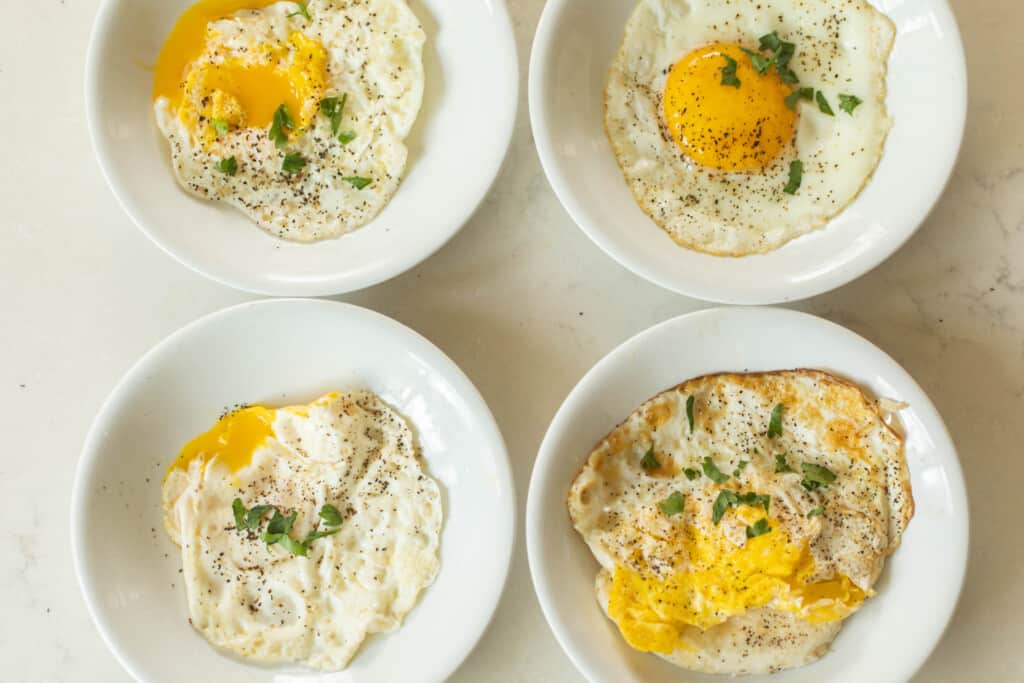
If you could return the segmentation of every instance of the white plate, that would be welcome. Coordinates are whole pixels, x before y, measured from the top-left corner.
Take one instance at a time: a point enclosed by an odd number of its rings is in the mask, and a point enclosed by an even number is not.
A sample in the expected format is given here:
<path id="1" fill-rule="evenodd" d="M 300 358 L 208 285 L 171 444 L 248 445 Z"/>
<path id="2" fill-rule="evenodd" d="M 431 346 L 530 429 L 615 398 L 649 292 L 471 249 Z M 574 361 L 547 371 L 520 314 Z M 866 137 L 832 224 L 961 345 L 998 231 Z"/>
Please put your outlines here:
<path id="1" fill-rule="evenodd" d="M 382 282 L 420 263 L 456 234 L 483 199 L 498 171 L 510 142 L 517 105 L 518 66 L 512 29 L 503 0 L 448 2 L 444 0 L 413 0 L 409 3 L 427 32 L 424 54 L 426 81 L 423 106 L 407 143 L 411 152 L 405 178 L 391 202 L 372 223 L 344 237 L 312 244 L 294 244 L 269 236 L 236 209 L 190 196 L 179 187 L 170 164 L 168 146 L 155 125 L 151 99 L 152 73 L 150 68 L 176 19 L 194 0 L 103 0 L 94 26 L 86 66 L 86 108 L 94 150 L 109 186 L 129 216 L 159 247 L 190 268 L 228 286 L 266 295 L 317 296 L 343 293 Z"/>
<path id="2" fill-rule="evenodd" d="M 852 205 L 823 229 L 800 238 L 769 254 L 742 258 L 714 257 L 679 247 L 635 204 L 614 157 L 603 128 L 603 95 L 608 69 L 621 42 L 626 21 L 636 0 L 548 0 L 537 30 L 530 64 L 529 91 L 531 121 L 540 157 L 551 185 L 569 214 L 590 238 L 623 266 L 664 288 L 713 302 L 759 304 L 795 300 L 821 293 L 851 281 L 882 262 L 913 234 L 939 197 L 952 170 L 961 143 L 966 115 L 966 67 L 956 22 L 945 0 L 876 0 L 872 2 L 892 18 L 899 30 L 889 64 L 887 107 L 895 120 L 882 160 L 867 188 Z"/>
<path id="3" fill-rule="evenodd" d="M 909 407 L 898 414 L 906 434 L 906 451 L 917 510 L 897 552 L 888 559 L 875 596 L 845 624 L 830 653 L 814 665 L 773 675 L 743 677 L 751 683 L 891 683 L 907 681 L 922 664 L 939 639 L 957 602 L 967 562 L 968 512 L 965 490 L 955 448 L 935 407 L 909 375 L 881 350 L 846 329 L 812 316 L 786 310 L 733 308 L 708 310 L 679 317 L 644 331 L 605 356 L 576 386 L 557 413 L 543 441 L 532 476 L 527 507 L 527 540 L 530 567 L 538 598 L 552 630 L 574 664 L 592 683 L 709 683 L 723 678 L 683 671 L 653 655 L 632 650 L 601 611 L 593 594 L 598 564 L 571 525 L 565 503 L 569 487 L 594 445 L 647 398 L 687 379 L 718 371 L 760 371 L 806 367 L 823 369 L 852 380 L 875 395 L 909 402 Z"/>
<path id="4" fill-rule="evenodd" d="M 506 451 L 496 423 L 475 387 L 443 353 L 415 332 L 379 314 L 347 304 L 305 300 L 279 300 L 244 304 L 204 317 L 171 335 L 140 360 L 119 383 L 101 409 L 86 440 L 73 489 L 71 529 L 75 567 L 86 602 L 99 631 L 121 664 L 140 682 L 178 681 L 368 683 L 383 681 L 441 681 L 459 665 L 486 628 L 503 589 L 513 545 L 515 509 L 513 487 Z M 441 483 L 445 511 L 439 576 L 396 633 L 371 636 L 344 673 L 320 676 L 291 667 L 274 668 L 254 666 L 216 651 L 189 624 L 179 551 L 161 527 L 160 487 L 163 473 L 184 442 L 209 427 L 226 407 L 245 402 L 279 404 L 306 402 L 332 389 L 369 387 L 412 420 L 430 474 Z"/>

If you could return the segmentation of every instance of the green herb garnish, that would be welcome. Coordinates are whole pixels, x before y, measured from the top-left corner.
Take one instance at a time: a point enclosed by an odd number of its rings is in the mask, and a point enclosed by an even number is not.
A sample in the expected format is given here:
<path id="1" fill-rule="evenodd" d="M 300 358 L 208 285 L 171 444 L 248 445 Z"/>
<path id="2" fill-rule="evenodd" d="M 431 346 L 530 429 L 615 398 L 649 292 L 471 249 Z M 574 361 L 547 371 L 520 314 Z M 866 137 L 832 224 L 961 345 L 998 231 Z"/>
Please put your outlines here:
<path id="1" fill-rule="evenodd" d="M 834 112 L 831 107 L 822 91 L 818 90 L 814 95 L 820 111 L 825 114 L 830 116 L 834 116 Z"/>
<path id="2" fill-rule="evenodd" d="M 733 472 L 733 477 L 738 477 L 745 468 L 749 465 L 749 461 L 741 460 L 736 467 Z"/>
<path id="3" fill-rule="evenodd" d="M 762 518 L 752 526 L 746 526 L 746 537 L 749 539 L 768 533 L 772 530 L 768 523 L 767 519 Z"/>
<path id="4" fill-rule="evenodd" d="M 233 176 L 236 175 L 238 166 L 236 158 L 233 155 L 222 159 L 215 164 L 216 170 L 229 176 Z"/>
<path id="5" fill-rule="evenodd" d="M 298 9 L 296 12 L 289 13 L 287 16 L 289 18 L 294 16 L 299 15 L 303 16 L 306 20 L 312 21 L 312 18 L 308 11 L 307 2 L 296 2 Z"/>
<path id="6" fill-rule="evenodd" d="M 307 162 L 305 158 L 300 153 L 287 153 L 282 162 L 281 170 L 287 174 L 295 174 L 301 171 L 305 166 Z"/>
<path id="7" fill-rule="evenodd" d="M 779 402 L 773 409 L 771 413 L 767 434 L 769 438 L 777 437 L 782 435 L 782 424 L 781 420 L 783 408 L 783 404 Z"/>
<path id="8" fill-rule="evenodd" d="M 264 514 L 274 509 L 274 507 L 269 505 L 258 505 L 249 510 L 245 519 L 245 527 L 248 529 L 257 529 Z"/>
<path id="9" fill-rule="evenodd" d="M 287 104 L 281 104 L 274 112 L 272 123 L 267 136 L 273 141 L 278 149 L 282 149 L 286 145 L 288 138 L 287 131 L 294 130 L 294 123 L 288 110 Z"/>
<path id="10" fill-rule="evenodd" d="M 330 504 L 324 504 L 319 511 L 319 516 L 328 526 L 338 526 L 342 524 L 343 520 L 341 514 L 336 507 Z"/>
<path id="11" fill-rule="evenodd" d="M 341 179 L 345 182 L 347 182 L 354 187 L 359 190 L 363 189 L 373 181 L 371 179 L 362 177 L 353 176 L 351 177 L 344 177 Z"/>
<path id="12" fill-rule="evenodd" d="M 716 483 L 720 484 L 724 483 L 730 479 L 728 475 L 720 471 L 713 461 L 711 457 L 704 457 L 702 464 L 702 470 L 706 476 Z"/>
<path id="13" fill-rule="evenodd" d="M 803 166 L 803 162 L 799 160 L 795 160 L 790 163 L 789 174 L 789 179 L 787 184 L 783 191 L 788 194 L 794 195 L 800 187 L 802 183 Z"/>
<path id="14" fill-rule="evenodd" d="M 795 110 L 798 101 L 803 100 L 809 101 L 813 100 L 815 89 L 810 87 L 804 87 L 793 90 L 792 93 L 785 98 L 785 105 L 792 110 Z"/>
<path id="15" fill-rule="evenodd" d="M 811 510 L 806 514 L 807 518 L 811 518 L 819 516 L 823 514 L 824 510 L 823 506 L 819 505 Z"/>
<path id="16" fill-rule="evenodd" d="M 310 532 L 305 539 L 304 543 L 308 545 L 311 541 L 332 535 L 340 531 L 341 527 L 335 527 L 322 530 L 318 530 Z"/>
<path id="17" fill-rule="evenodd" d="M 767 514 L 769 511 L 771 497 L 767 494 L 757 494 L 753 492 L 748 492 L 737 497 L 738 503 L 750 506 L 763 506 Z"/>
<path id="18" fill-rule="evenodd" d="M 321 111 L 331 122 L 332 135 L 337 135 L 341 124 L 343 113 L 347 100 L 347 93 L 344 93 L 340 100 L 336 97 L 328 97 L 323 99 L 320 105 Z"/>
<path id="19" fill-rule="evenodd" d="M 658 468 L 660 465 L 654 454 L 653 444 L 645 453 L 641 461 L 641 467 L 646 470 Z"/>
<path id="20" fill-rule="evenodd" d="M 684 474 L 689 481 L 693 481 L 700 476 L 700 472 L 694 469 L 690 468 L 684 468 Z"/>
<path id="21" fill-rule="evenodd" d="M 659 504 L 659 508 L 664 515 L 669 516 L 673 516 L 682 512 L 684 508 L 685 497 L 680 491 L 675 491 Z"/>
<path id="22" fill-rule="evenodd" d="M 778 51 L 781 48 L 782 42 L 775 30 L 769 34 L 764 35 L 760 37 L 759 42 L 760 48 L 762 51 L 767 50 L 774 52 Z"/>
<path id="23" fill-rule="evenodd" d="M 770 65 L 774 65 L 777 73 L 784 82 L 794 84 L 798 82 L 798 76 L 789 68 L 789 64 L 795 52 L 795 43 L 780 40 L 777 32 L 773 32 L 763 36 L 759 40 L 759 46 L 762 51 L 769 51 L 774 54 L 770 59 Z M 755 68 L 758 68 L 758 63 L 754 62 Z"/>
<path id="24" fill-rule="evenodd" d="M 739 503 L 739 497 L 734 491 L 728 490 L 721 490 L 713 504 L 713 523 L 716 525 L 721 521 L 728 509 Z"/>
<path id="25" fill-rule="evenodd" d="M 211 126 L 212 126 L 218 135 L 223 135 L 227 133 L 229 129 L 229 125 L 227 121 L 223 119 L 216 118 L 212 118 L 210 121 Z"/>
<path id="26" fill-rule="evenodd" d="M 286 534 L 280 536 L 278 543 L 294 556 L 306 556 L 308 549 L 306 543 L 298 541 Z"/>
<path id="27" fill-rule="evenodd" d="M 804 478 L 800 483 L 805 489 L 812 491 L 822 486 L 826 486 L 833 483 L 836 479 L 836 475 L 825 467 L 811 463 L 802 463 L 801 468 Z"/>
<path id="28" fill-rule="evenodd" d="M 695 397 L 691 395 L 687 398 L 686 405 L 686 411 L 690 432 L 692 434 L 694 430 L 694 417 Z"/>
<path id="29" fill-rule="evenodd" d="M 839 108 L 852 116 L 855 109 L 862 103 L 861 99 L 855 96 L 846 94 L 839 94 Z"/>
<path id="30" fill-rule="evenodd" d="M 730 86 L 740 88 L 741 82 L 735 73 L 738 65 L 735 59 L 725 54 L 720 54 L 726 61 L 726 65 L 721 68 L 721 85 Z"/>
<path id="31" fill-rule="evenodd" d="M 235 524 L 235 528 L 238 530 L 243 530 L 247 527 L 245 518 L 246 514 L 246 509 L 241 499 L 235 498 L 232 503 L 232 508 Z"/>
<path id="32" fill-rule="evenodd" d="M 356 133 L 353 131 L 346 131 L 338 134 L 337 138 L 340 143 L 344 145 L 349 143 L 356 137 Z"/>
<path id="33" fill-rule="evenodd" d="M 796 472 L 789 465 L 785 453 L 775 455 L 776 464 L 775 467 L 775 473 L 789 473 Z"/>
<path id="34" fill-rule="evenodd" d="M 748 55 L 751 59 L 752 64 L 759 74 L 763 76 L 771 67 L 774 63 L 774 57 L 766 57 L 754 51 L 745 48 L 741 48 L 744 53 Z"/>

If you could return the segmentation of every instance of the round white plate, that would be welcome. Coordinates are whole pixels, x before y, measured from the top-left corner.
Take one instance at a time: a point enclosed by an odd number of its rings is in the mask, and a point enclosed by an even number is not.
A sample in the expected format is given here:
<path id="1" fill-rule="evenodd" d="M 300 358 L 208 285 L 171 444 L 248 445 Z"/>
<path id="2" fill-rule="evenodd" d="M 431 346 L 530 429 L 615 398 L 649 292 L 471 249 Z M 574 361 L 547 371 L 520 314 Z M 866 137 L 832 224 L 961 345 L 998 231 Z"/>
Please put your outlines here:
<path id="1" fill-rule="evenodd" d="M 343 237 L 312 244 L 289 243 L 266 234 L 235 208 L 189 196 L 174 179 L 167 144 L 156 127 L 152 107 L 152 66 L 172 25 L 193 0 L 103 0 L 94 26 L 85 70 L 86 108 L 95 154 L 112 191 L 137 226 L 166 252 L 195 271 L 231 287 L 265 295 L 318 296 L 342 293 L 379 283 L 419 264 L 455 235 L 485 196 L 501 165 L 511 139 L 517 104 L 518 66 L 512 29 L 503 0 L 480 2 L 448 2 L 444 0 L 409 0 L 427 35 L 424 56 L 426 82 L 423 105 L 407 143 L 410 154 L 405 177 L 393 199 L 373 222 Z"/>
<path id="2" fill-rule="evenodd" d="M 894 121 L 881 163 L 860 197 L 824 228 L 796 240 L 769 254 L 740 258 L 716 257 L 679 247 L 636 205 L 613 155 L 603 127 L 603 94 L 608 70 L 621 43 L 626 21 L 636 4 L 631 0 L 548 0 L 537 31 L 530 63 L 529 92 L 531 121 L 540 157 L 551 185 L 569 214 L 591 239 L 627 269 L 665 288 L 700 299 L 729 303 L 761 304 L 795 300 L 819 294 L 851 281 L 882 262 L 913 234 L 939 197 L 952 170 L 960 146 L 966 115 L 966 68 L 957 25 L 945 0 L 871 0 L 897 24 L 898 34 L 889 63 L 887 106 Z"/>
<path id="3" fill-rule="evenodd" d="M 280 300 L 244 304 L 206 316 L 174 333 L 143 357 L 117 385 L 100 411 L 85 442 L 73 489 L 71 529 L 76 572 L 87 604 L 100 633 L 122 665 L 140 682 L 168 681 L 371 683 L 382 681 L 442 681 L 460 664 L 483 632 L 500 597 L 509 566 L 514 536 L 514 492 L 505 446 L 491 413 L 470 381 L 442 352 L 410 329 L 376 313 L 350 305 L 324 301 Z M 290 667 L 258 667 L 214 650 L 189 624 L 179 551 L 162 528 L 160 488 L 164 471 L 187 439 L 209 428 L 226 408 L 241 403 L 289 404 L 308 401 L 332 389 L 370 388 L 410 419 L 418 436 L 429 474 L 440 482 L 444 507 L 440 573 L 397 632 L 370 637 L 345 672 L 323 675 Z"/>
<path id="4" fill-rule="evenodd" d="M 530 483 L 526 525 L 530 568 L 538 598 L 552 630 L 574 664 L 592 683 L 712 683 L 723 678 L 684 671 L 653 655 L 632 650 L 597 605 L 593 587 L 599 565 L 571 525 L 566 506 L 568 488 L 595 444 L 646 399 L 687 379 L 718 371 L 761 371 L 796 368 L 820 368 L 854 381 L 875 396 L 906 401 L 910 406 L 899 413 L 917 510 L 898 550 L 888 559 L 874 598 L 846 622 L 830 653 L 813 665 L 768 676 L 743 677 L 751 683 L 902 683 L 912 676 L 936 645 L 956 605 L 965 572 L 968 536 L 968 511 L 965 489 L 954 445 L 932 403 L 909 375 L 880 349 L 844 328 L 812 316 L 786 310 L 733 308 L 708 310 L 679 317 L 646 330 L 615 349 L 586 374 L 559 409 L 543 441 Z"/>

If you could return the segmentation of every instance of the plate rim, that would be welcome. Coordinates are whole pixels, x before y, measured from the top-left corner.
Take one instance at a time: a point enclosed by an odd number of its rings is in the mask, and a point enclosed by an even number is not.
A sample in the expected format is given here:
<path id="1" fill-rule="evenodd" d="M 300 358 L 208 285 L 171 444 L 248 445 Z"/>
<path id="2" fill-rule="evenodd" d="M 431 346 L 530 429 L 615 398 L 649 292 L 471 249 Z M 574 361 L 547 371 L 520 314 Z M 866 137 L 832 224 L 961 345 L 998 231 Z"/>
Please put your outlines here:
<path id="1" fill-rule="evenodd" d="M 547 555 L 543 548 L 542 509 L 541 490 L 551 488 L 552 471 L 557 455 L 553 443 L 576 411 L 575 405 L 598 375 L 636 351 L 654 337 L 677 325 L 692 325 L 705 318 L 740 317 L 750 315 L 789 320 L 822 327 L 869 351 L 891 366 L 897 377 L 920 395 L 921 401 L 915 400 L 915 408 L 930 414 L 932 426 L 927 433 L 945 441 L 953 457 L 947 472 L 955 509 L 960 511 L 963 520 L 957 576 L 944 620 L 926 648 L 913 658 L 909 680 L 923 667 L 945 635 L 962 597 L 970 551 L 970 512 L 968 495 L 956 444 L 938 410 L 925 391 L 901 365 L 874 343 L 842 325 L 812 314 L 789 309 L 764 306 L 730 306 L 707 308 L 672 317 L 645 328 L 612 348 L 584 373 L 557 409 L 540 444 L 528 486 L 524 530 L 531 581 L 546 622 L 562 651 L 581 675 L 590 682 L 599 680 L 583 655 L 570 644 L 567 625 L 554 606 L 553 591 L 546 577 L 547 569 L 541 565 L 541 556 Z M 651 396 L 670 387 L 671 381 L 664 388 L 657 390 Z M 569 482 L 564 483 L 567 492 Z"/>
<path id="2" fill-rule="evenodd" d="M 448 243 L 463 229 L 490 194 L 509 155 L 514 136 L 519 104 L 519 62 L 514 30 L 505 0 L 487 0 L 487 5 L 499 26 L 503 44 L 495 48 L 505 53 L 506 72 L 498 77 L 504 78 L 511 103 L 503 117 L 496 119 L 494 128 L 498 133 L 496 139 L 503 142 L 502 153 L 479 174 L 490 178 L 476 199 L 468 203 L 457 219 L 422 251 L 405 257 L 396 262 L 364 272 L 338 273 L 312 280 L 282 282 L 255 275 L 251 280 L 224 275 L 209 267 L 191 251 L 175 247 L 161 239 L 150 225 L 141 218 L 135 201 L 128 196 L 113 172 L 114 164 L 110 150 L 101 143 L 98 82 L 100 76 L 99 49 L 101 36 L 106 35 L 120 0 L 101 0 L 89 32 L 84 68 L 84 93 L 86 126 L 91 149 L 105 183 L 121 210 L 135 227 L 165 254 L 192 272 L 212 281 L 235 290 L 263 296 L 298 298 L 340 295 L 368 288 L 395 278 L 429 259 Z M 202 200 L 184 195 L 184 199 Z"/>
<path id="3" fill-rule="evenodd" d="M 84 568 L 86 547 L 83 508 L 89 502 L 88 483 L 106 431 L 117 415 L 116 405 L 125 390 L 157 357 L 195 332 L 235 315 L 244 315 L 248 310 L 299 305 L 323 308 L 332 315 L 359 315 L 413 337 L 435 351 L 455 380 L 463 385 L 458 393 L 463 399 L 478 403 L 483 421 L 481 428 L 490 434 L 497 448 L 494 459 L 500 480 L 498 484 L 508 492 L 502 518 L 509 531 L 499 566 L 503 566 L 500 581 L 495 583 L 488 616 L 481 624 L 475 636 L 468 639 L 462 651 L 447 668 L 445 678 L 456 672 L 477 646 L 492 624 L 503 596 L 507 590 L 515 548 L 518 541 L 517 496 L 507 445 L 491 409 L 472 381 L 448 355 L 431 341 L 412 328 L 379 312 L 350 303 L 322 299 L 296 297 L 253 300 L 228 306 L 201 316 L 170 332 L 146 351 L 120 376 L 101 403 L 91 422 L 73 472 L 69 510 L 69 530 L 73 570 L 81 597 L 85 603 L 90 620 L 107 649 L 124 671 L 137 681 L 150 681 L 131 664 L 114 635 L 108 619 L 102 615 L 94 589 L 88 585 Z"/>
<path id="4" fill-rule="evenodd" d="M 886 261 L 917 233 L 945 194 L 962 151 L 966 127 L 968 99 L 968 76 L 964 46 L 956 16 L 947 0 L 927 0 L 945 14 L 950 31 L 948 36 L 955 51 L 957 71 L 949 76 L 962 86 L 951 91 L 951 106 L 945 111 L 952 121 L 958 122 L 956 139 L 943 159 L 944 179 L 903 231 L 875 252 L 854 259 L 853 264 L 833 272 L 827 277 L 819 276 L 777 287 L 779 292 L 766 296 L 748 288 L 734 287 L 726 292 L 720 287 L 693 280 L 680 281 L 627 250 L 619 250 L 598 223 L 585 221 L 583 205 L 570 188 L 567 174 L 554 151 L 557 146 L 546 123 L 551 117 L 551 112 L 543 94 L 551 86 L 547 69 L 556 42 L 555 25 L 559 15 L 577 0 L 547 0 L 534 34 L 528 68 L 528 96 L 529 117 L 539 158 L 548 182 L 563 208 L 580 230 L 610 258 L 635 275 L 666 290 L 715 304 L 758 306 L 795 302 L 829 292 L 862 277 Z M 825 230 L 832 221 L 841 216 L 842 211 L 820 229 Z M 866 0 L 874 6 L 877 0 Z"/>

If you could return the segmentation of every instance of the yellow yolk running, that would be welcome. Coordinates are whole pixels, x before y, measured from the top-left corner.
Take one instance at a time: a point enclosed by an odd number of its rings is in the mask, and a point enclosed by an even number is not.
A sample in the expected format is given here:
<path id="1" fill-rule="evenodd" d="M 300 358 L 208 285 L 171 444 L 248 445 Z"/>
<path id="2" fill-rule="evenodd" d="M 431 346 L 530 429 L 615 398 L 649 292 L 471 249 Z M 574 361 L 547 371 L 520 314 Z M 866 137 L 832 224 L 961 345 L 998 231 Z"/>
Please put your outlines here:
<path id="1" fill-rule="evenodd" d="M 223 417 L 208 431 L 194 438 L 185 445 L 168 471 L 179 469 L 186 470 L 194 459 L 201 458 L 204 466 L 216 459 L 234 472 L 249 464 L 255 450 L 264 444 L 269 437 L 273 436 L 272 426 L 275 419 L 275 410 L 257 406 L 252 406 L 235 411 Z"/>
<path id="2" fill-rule="evenodd" d="M 750 57 L 737 45 L 718 43 L 695 50 L 674 65 L 668 75 L 663 98 L 663 113 L 670 135 L 685 154 L 700 165 L 724 171 L 755 171 L 764 168 L 792 142 L 798 115 L 784 103 L 792 89 L 771 69 L 762 75 L 753 67 Z M 722 70 L 728 63 L 723 54 L 735 60 L 740 87 L 722 84 Z"/>
<path id="3" fill-rule="evenodd" d="M 615 568 L 609 593 L 609 613 L 630 645 L 639 650 L 667 654 L 686 646 L 682 635 L 687 627 L 708 629 L 750 609 L 770 605 L 775 608 L 792 612 L 811 622 L 824 622 L 843 619 L 857 609 L 867 596 L 844 575 L 825 582 L 806 583 L 806 579 L 814 574 L 814 563 L 804 548 L 793 545 L 774 519 L 768 519 L 773 531 L 747 540 L 743 547 L 734 546 L 717 528 L 707 532 L 693 525 L 686 526 L 681 539 L 689 565 L 685 571 L 679 571 L 665 580 L 621 565 Z M 751 511 L 740 513 L 746 523 L 753 523 L 765 515 Z"/>
<path id="4" fill-rule="evenodd" d="M 153 99 L 166 97 L 179 118 L 205 146 L 209 146 L 217 136 L 210 120 L 219 118 L 233 128 L 245 127 L 266 128 L 271 124 L 275 110 L 285 103 L 298 129 L 305 128 L 316 114 L 327 83 L 327 54 L 322 44 L 298 30 L 291 31 L 286 42 L 261 42 L 248 46 L 244 53 L 220 55 L 208 43 L 216 36 L 208 24 L 244 9 L 260 9 L 274 3 L 272 0 L 202 0 L 182 14 L 161 50 L 155 69 Z"/>

